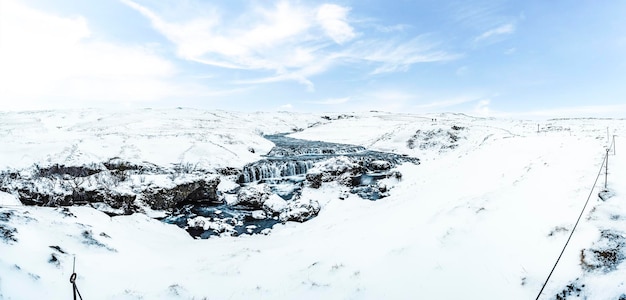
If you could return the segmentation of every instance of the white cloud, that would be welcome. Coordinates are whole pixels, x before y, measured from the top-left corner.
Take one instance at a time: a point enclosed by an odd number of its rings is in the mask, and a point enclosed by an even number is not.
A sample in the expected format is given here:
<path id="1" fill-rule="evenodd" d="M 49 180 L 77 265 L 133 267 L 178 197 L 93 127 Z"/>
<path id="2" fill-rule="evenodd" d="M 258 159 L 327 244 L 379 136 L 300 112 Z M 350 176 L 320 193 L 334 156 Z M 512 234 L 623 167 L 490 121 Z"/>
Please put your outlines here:
<path id="1" fill-rule="evenodd" d="M 509 23 L 505 24 L 487 31 L 475 38 L 475 42 L 477 42 L 490 39 L 499 36 L 511 34 L 515 32 L 515 25 L 512 23 Z"/>
<path id="2" fill-rule="evenodd" d="M 62 17 L 34 10 L 18 2 L 8 0 L 2 2 L 2 15 L 0 22 L 0 73 L 2 109 L 36 109 L 52 106 L 53 102 L 62 102 L 70 106 L 87 106 L 95 102 L 129 102 L 157 100 L 167 96 L 186 94 L 195 91 L 204 91 L 202 87 L 186 86 L 182 87 L 168 81 L 178 72 L 174 65 L 161 57 L 152 48 L 140 46 L 123 46 L 101 41 L 93 37 L 86 20 L 82 17 Z"/>
<path id="3" fill-rule="evenodd" d="M 458 96 L 460 97 L 448 98 L 450 99 L 439 100 L 432 102 L 424 104 L 417 105 L 412 108 L 418 111 L 436 111 L 456 106 L 467 103 L 475 102 L 485 100 L 481 97 L 469 96 Z"/>
<path id="4" fill-rule="evenodd" d="M 460 55 L 453 54 L 437 49 L 437 45 L 429 41 L 426 36 L 420 36 L 405 42 L 382 40 L 374 40 L 364 41 L 356 44 L 343 54 L 345 57 L 356 60 L 360 60 L 372 63 L 377 63 L 378 67 L 371 74 L 378 74 L 399 71 L 405 71 L 411 65 L 419 63 L 423 63 L 454 60 L 459 58 Z"/>
<path id="5" fill-rule="evenodd" d="M 323 4 L 318 9 L 316 17 L 328 36 L 332 38 L 336 43 L 341 44 L 354 38 L 356 34 L 355 34 L 354 30 L 346 21 L 349 10 L 348 8 L 333 4 Z"/>
<path id="6" fill-rule="evenodd" d="M 285 81 L 296 81 L 306 86 L 308 90 L 314 91 L 314 84 L 311 77 L 325 72 L 339 64 L 366 64 L 374 66 L 373 74 L 406 70 L 412 64 L 453 59 L 457 56 L 436 49 L 437 44 L 429 43 L 424 36 L 407 41 L 391 41 L 387 39 L 371 39 L 363 41 L 349 22 L 348 16 L 350 8 L 334 4 L 324 4 L 317 6 L 311 6 L 297 2 L 282 1 L 271 7 L 264 6 L 258 2 L 242 11 L 240 16 L 225 18 L 215 10 L 210 17 L 200 16 L 195 12 L 187 12 L 186 21 L 169 21 L 154 11 L 131 0 L 121 0 L 128 5 L 138 11 L 151 21 L 154 28 L 175 44 L 178 56 L 184 59 L 224 68 L 269 71 L 275 73 L 264 78 L 236 80 L 240 84 L 252 84 Z"/>
<path id="7" fill-rule="evenodd" d="M 350 97 L 344 97 L 342 98 L 329 98 L 324 100 L 316 101 L 309 101 L 308 103 L 324 105 L 335 105 L 344 104 L 350 101 Z"/>
<path id="8" fill-rule="evenodd" d="M 418 97 L 414 94 L 400 90 L 380 90 L 368 94 L 368 96 L 378 101 L 399 101 L 403 102 L 416 99 Z"/>
<path id="9" fill-rule="evenodd" d="M 277 108 L 278 111 L 290 111 L 294 109 L 292 108 L 294 108 L 292 104 L 289 103 L 287 104 L 282 105 Z"/>
<path id="10" fill-rule="evenodd" d="M 405 24 L 398 24 L 394 25 L 386 26 L 381 25 L 375 26 L 376 30 L 384 33 L 399 32 L 403 31 L 412 26 Z"/>
<path id="11" fill-rule="evenodd" d="M 490 100 L 488 99 L 484 99 L 479 101 L 478 102 L 474 108 L 473 113 L 480 116 L 489 116 L 491 111 L 489 106 L 490 104 Z"/>
<path id="12" fill-rule="evenodd" d="M 315 25 L 312 21 L 313 16 L 311 12 L 300 7 L 293 6 L 287 2 L 281 2 L 271 9 L 257 7 L 251 11 L 247 22 L 238 22 L 226 23 L 217 12 L 209 17 L 190 17 L 190 21 L 180 22 L 171 22 L 165 20 L 155 12 L 130 0 L 121 1 L 138 11 L 150 20 L 155 29 L 161 33 L 176 45 L 178 56 L 185 59 L 225 68 L 254 69 L 272 70 L 283 73 L 292 68 L 299 68 L 312 62 L 315 58 L 311 46 L 307 47 L 303 43 L 314 39 L 306 34 L 308 29 Z"/>

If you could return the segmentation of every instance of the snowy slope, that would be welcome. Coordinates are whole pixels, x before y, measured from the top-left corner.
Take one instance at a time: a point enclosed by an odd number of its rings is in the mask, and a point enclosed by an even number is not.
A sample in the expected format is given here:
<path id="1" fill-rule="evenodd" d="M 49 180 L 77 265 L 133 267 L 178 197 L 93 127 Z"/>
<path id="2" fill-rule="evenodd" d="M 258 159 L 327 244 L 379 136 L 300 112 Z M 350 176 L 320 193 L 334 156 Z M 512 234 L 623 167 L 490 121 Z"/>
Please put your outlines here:
<path id="1" fill-rule="evenodd" d="M 260 133 L 294 132 L 296 138 L 360 145 L 372 149 L 420 157 L 421 165 L 405 164 L 399 168 L 403 175 L 400 181 L 389 179 L 390 196 L 378 201 L 366 201 L 350 193 L 344 201 L 337 198 L 341 186 L 332 182 L 319 189 L 305 188 L 302 197 L 317 200 L 323 206 L 318 216 L 304 223 L 275 224 L 271 234 L 194 240 L 183 230 L 140 214 L 112 217 L 89 207 L 50 208 L 19 206 L 12 195 L 0 193 L 0 229 L 5 238 L 0 241 L 0 299 L 70 299 L 73 255 L 77 258 L 78 288 L 85 299 L 315 299 L 534 299 L 560 252 L 589 193 L 593 194 L 582 220 L 541 299 L 553 299 L 573 283 L 589 299 L 617 299 L 625 293 L 626 267 L 617 258 L 614 268 L 590 268 L 581 263 L 581 250 L 602 248 L 602 230 L 625 233 L 623 196 L 626 164 L 619 151 L 626 124 L 623 120 L 576 119 L 535 122 L 515 120 L 484 119 L 455 114 L 409 115 L 372 112 L 344 116 L 283 113 L 257 113 L 207 112 L 183 109 L 109 112 L 91 111 L 0 113 L 1 169 L 16 169 L 38 164 L 62 163 L 85 164 L 115 157 L 165 166 L 183 161 L 202 165 L 205 169 L 242 166 L 258 159 L 273 146 Z M 610 155 L 609 187 L 614 196 L 603 202 L 596 196 L 604 186 L 591 190 L 606 152 L 608 126 L 610 138 L 617 134 L 616 155 Z M 626 256 L 618 239 L 613 246 L 618 257 Z"/>

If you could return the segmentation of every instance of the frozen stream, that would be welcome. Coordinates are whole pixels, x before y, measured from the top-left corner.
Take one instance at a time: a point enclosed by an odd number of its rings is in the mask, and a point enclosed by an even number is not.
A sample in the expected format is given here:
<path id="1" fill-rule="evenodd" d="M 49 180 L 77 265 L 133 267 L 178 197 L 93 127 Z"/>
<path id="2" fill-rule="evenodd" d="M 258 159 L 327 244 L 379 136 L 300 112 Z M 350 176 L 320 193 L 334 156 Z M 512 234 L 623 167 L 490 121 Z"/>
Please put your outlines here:
<path id="1" fill-rule="evenodd" d="M 271 191 L 289 203 L 299 199 L 305 186 L 319 187 L 322 181 L 326 182 L 340 179 L 350 192 L 368 200 L 378 200 L 387 194 L 377 186 L 377 180 L 393 176 L 400 176 L 398 172 L 392 173 L 397 164 L 408 162 L 419 164 L 419 159 L 396 154 L 368 150 L 362 146 L 295 139 L 282 134 L 264 136 L 276 145 L 259 161 L 245 165 L 238 180 L 240 187 L 227 193 L 226 197 L 240 197 L 241 190 L 251 186 L 266 185 Z M 235 205 L 227 203 L 209 205 L 205 204 L 188 204 L 176 209 L 172 215 L 163 220 L 184 228 L 194 236 L 205 238 L 227 232 L 233 235 L 260 233 L 278 223 L 284 221 L 279 214 L 268 211 L 260 213 L 264 205 L 247 205 L 237 201 Z M 340 172 L 325 172 L 323 168 L 312 175 L 311 170 L 321 164 L 332 164 L 337 157 L 350 162 L 351 167 Z M 201 216 L 203 226 L 190 226 L 189 220 Z M 314 217 L 315 213 L 305 219 Z"/>

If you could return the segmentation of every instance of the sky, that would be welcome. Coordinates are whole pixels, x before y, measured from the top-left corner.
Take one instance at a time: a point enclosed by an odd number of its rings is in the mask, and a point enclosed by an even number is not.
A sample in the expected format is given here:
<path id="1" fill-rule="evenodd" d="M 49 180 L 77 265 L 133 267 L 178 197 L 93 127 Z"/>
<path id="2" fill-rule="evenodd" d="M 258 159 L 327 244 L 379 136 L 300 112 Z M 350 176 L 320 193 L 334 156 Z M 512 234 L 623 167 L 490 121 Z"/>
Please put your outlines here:
<path id="1" fill-rule="evenodd" d="M 103 107 L 156 108 L 184 107 L 241 111 L 353 112 L 374 110 L 409 113 L 458 112 L 481 116 L 506 117 L 626 117 L 626 1 L 543 1 L 470 0 L 466 1 L 404 0 L 392 1 L 372 0 L 324 2 L 320 1 L 162 0 L 22 0 L 0 0 L 0 110 L 29 110 Z"/>

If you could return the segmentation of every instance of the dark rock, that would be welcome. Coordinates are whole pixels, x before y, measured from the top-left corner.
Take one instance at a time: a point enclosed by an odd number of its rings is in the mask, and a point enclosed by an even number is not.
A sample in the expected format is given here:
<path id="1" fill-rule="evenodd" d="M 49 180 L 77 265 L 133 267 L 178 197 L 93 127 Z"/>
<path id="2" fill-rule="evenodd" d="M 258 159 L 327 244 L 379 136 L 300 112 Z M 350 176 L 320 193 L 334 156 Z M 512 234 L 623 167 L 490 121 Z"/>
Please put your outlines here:
<path id="1" fill-rule="evenodd" d="M 110 190 L 89 190 L 89 191 L 79 188 L 72 190 L 71 194 L 54 194 L 54 191 L 46 191 L 40 192 L 30 187 L 23 187 L 18 190 L 19 199 L 24 205 L 45 206 L 62 206 L 83 205 L 91 203 L 103 202 L 114 208 L 130 208 L 135 200 L 137 195 L 126 195 L 117 193 Z"/>
<path id="2" fill-rule="evenodd" d="M 62 254 L 66 254 L 67 253 L 63 250 L 62 250 L 60 246 L 56 246 L 57 245 L 53 246 L 48 246 L 51 248 Z"/>
<path id="3" fill-rule="evenodd" d="M 102 170 L 97 165 L 83 166 L 67 166 L 55 164 L 49 167 L 44 168 L 36 166 L 40 177 L 62 177 L 66 175 L 73 177 L 83 177 L 90 176 L 94 174 L 98 173 Z"/>
<path id="4" fill-rule="evenodd" d="M 0 240 L 8 244 L 19 241 L 16 239 L 17 229 L 14 228 L 4 224 L 0 224 Z"/>
<path id="5" fill-rule="evenodd" d="M 8 222 L 12 217 L 14 213 L 12 212 L 14 211 L 3 211 L 1 212 L 0 213 L 0 221 L 3 222 Z"/>
<path id="6" fill-rule="evenodd" d="M 61 266 L 60 265 L 60 261 L 59 260 L 54 253 L 52 253 L 48 261 L 50 263 L 56 266 L 57 267 Z"/>
<path id="7" fill-rule="evenodd" d="M 190 203 L 221 203 L 217 191 L 217 187 L 220 181 L 219 177 L 209 180 L 200 180 L 179 185 L 171 189 L 161 188 L 145 191 L 143 198 L 144 202 L 150 206 L 153 210 L 163 210 L 172 208 L 180 204 L 180 205 Z"/>
<path id="8" fill-rule="evenodd" d="M 454 125 L 450 128 L 455 131 L 464 130 L 465 128 L 465 127 Z"/>
<path id="9" fill-rule="evenodd" d="M 386 171 L 390 170 L 392 166 L 390 162 L 386 161 L 378 160 L 374 161 L 369 162 L 367 168 L 376 171 Z"/>
<path id="10" fill-rule="evenodd" d="M 322 183 L 322 173 L 309 173 L 307 174 L 306 175 L 306 179 L 309 184 L 309 186 L 316 189 L 321 187 Z"/>
<path id="11" fill-rule="evenodd" d="M 216 170 L 217 172 L 218 173 L 225 176 L 238 176 L 242 174 L 241 170 L 237 169 L 238 168 L 227 167 L 225 168 L 221 168 Z"/>
<path id="12" fill-rule="evenodd" d="M 593 246 L 589 248 L 581 250 L 580 258 L 582 268 L 588 272 L 598 270 L 607 273 L 615 270 L 620 263 L 626 259 L 626 237 L 620 232 L 609 230 L 602 230 L 601 235 L 599 240 L 595 242 Z"/>
<path id="13" fill-rule="evenodd" d="M 572 296 L 578 298 L 580 298 L 582 293 L 584 290 L 585 285 L 580 283 L 578 277 L 576 280 L 568 284 L 562 291 L 555 295 L 555 299 L 560 300 L 564 300 L 568 299 L 568 297 Z"/>
<path id="14" fill-rule="evenodd" d="M 66 207 L 62 207 L 64 208 L 58 208 L 55 210 L 59 212 L 65 217 L 71 217 L 76 218 L 76 216 Z"/>

